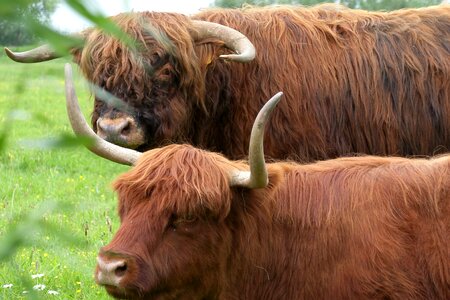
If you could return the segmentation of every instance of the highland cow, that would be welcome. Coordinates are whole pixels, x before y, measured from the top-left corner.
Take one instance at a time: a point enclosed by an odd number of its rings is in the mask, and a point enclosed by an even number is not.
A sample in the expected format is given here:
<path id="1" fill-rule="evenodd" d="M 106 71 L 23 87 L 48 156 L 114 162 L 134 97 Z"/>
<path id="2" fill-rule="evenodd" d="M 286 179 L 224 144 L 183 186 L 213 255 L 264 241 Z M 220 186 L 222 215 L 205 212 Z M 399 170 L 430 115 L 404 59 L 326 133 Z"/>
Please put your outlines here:
<path id="1" fill-rule="evenodd" d="M 250 138 L 249 163 L 229 160 L 220 154 L 198 149 L 188 145 L 172 145 L 142 153 L 129 149 L 123 149 L 98 138 L 83 118 L 77 105 L 68 67 L 67 96 L 70 118 L 77 135 L 89 135 L 96 139 L 91 149 L 103 156 L 119 156 L 115 160 L 127 159 L 136 166 L 115 180 L 114 187 L 118 194 L 121 225 L 111 242 L 100 250 L 95 278 L 113 297 L 131 299 L 409 299 L 450 299 L 450 156 L 427 159 L 372 157 L 342 158 L 304 165 L 285 162 L 265 164 L 262 147 L 264 127 L 279 95 L 270 100 L 257 117 Z"/>
<path id="2" fill-rule="evenodd" d="M 88 80 L 126 102 L 131 110 L 121 110 L 96 97 L 92 120 L 93 129 L 103 138 L 114 143 L 139 150 L 145 150 L 170 143 L 189 143 L 197 147 L 220 152 L 232 160 L 246 156 L 249 140 L 248 135 L 254 116 L 267 98 L 279 90 L 283 91 L 286 99 L 275 112 L 266 134 L 266 154 L 272 158 L 308 161 L 331 158 L 353 153 L 384 155 L 428 155 L 445 152 L 450 144 L 450 7 L 446 5 L 416 9 L 407 9 L 390 12 L 370 12 L 348 9 L 334 5 L 322 5 L 311 8 L 288 6 L 234 9 L 208 9 L 190 17 L 172 13 L 146 12 L 126 13 L 110 18 L 126 33 L 137 42 L 136 48 L 130 49 L 113 37 L 97 29 L 88 29 L 82 33 L 85 41 L 84 47 L 71 49 L 75 59 Z M 58 56 L 45 47 L 25 53 L 6 52 L 15 60 L 24 62 L 48 60 Z M 209 21 L 209 30 L 199 25 L 199 21 Z M 228 34 L 231 27 L 241 33 Z"/>

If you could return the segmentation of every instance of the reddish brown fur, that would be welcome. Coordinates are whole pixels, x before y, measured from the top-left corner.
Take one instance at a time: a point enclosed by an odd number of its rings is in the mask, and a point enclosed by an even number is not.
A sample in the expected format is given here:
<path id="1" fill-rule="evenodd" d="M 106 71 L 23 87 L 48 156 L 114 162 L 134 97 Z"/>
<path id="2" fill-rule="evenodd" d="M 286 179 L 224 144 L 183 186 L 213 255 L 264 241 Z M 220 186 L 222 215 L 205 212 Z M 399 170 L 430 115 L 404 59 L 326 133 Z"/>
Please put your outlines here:
<path id="1" fill-rule="evenodd" d="M 450 156 L 430 159 L 416 159 L 369 157 L 343 158 L 306 165 L 290 163 L 268 164 L 269 186 L 263 189 L 251 190 L 240 188 L 229 188 L 227 173 L 233 169 L 248 169 L 246 163 L 229 161 L 220 155 L 204 151 L 185 145 L 172 145 L 147 152 L 133 169 L 119 177 L 114 184 L 119 196 L 119 210 L 121 226 L 111 243 L 102 249 L 101 255 L 108 257 L 112 254 L 128 258 L 128 273 L 120 286 L 127 289 L 126 297 L 138 299 L 450 299 L 450 293 L 450 171 Z M 108 286 L 110 293 L 116 296 L 125 296 L 117 289 Z"/>
<path id="2" fill-rule="evenodd" d="M 249 8 L 239 10 L 211 9 L 195 15 L 193 19 L 207 20 L 230 26 L 242 32 L 255 44 L 257 55 L 254 61 L 246 64 L 232 63 L 219 59 L 219 55 L 230 51 L 218 40 L 192 41 L 193 30 L 189 18 L 183 15 L 153 12 L 124 14 L 112 18 L 128 33 L 139 42 L 136 51 L 127 50 L 115 40 L 97 31 L 90 31 L 85 49 L 75 55 L 83 71 L 90 80 L 112 92 L 138 109 L 137 118 L 146 131 L 147 141 L 141 150 L 168 143 L 187 142 L 203 148 L 220 152 L 233 159 L 245 156 L 248 146 L 248 136 L 254 117 L 266 99 L 278 91 L 283 91 L 286 98 L 274 114 L 266 136 L 266 155 L 276 158 L 290 158 L 303 161 L 331 158 L 354 152 L 383 155 L 428 155 L 447 151 L 450 143 L 450 6 L 444 5 L 427 8 L 402 10 L 385 13 L 345 9 L 327 5 L 310 8 L 294 7 Z M 92 120 L 94 124 L 100 114 L 108 114 L 108 109 L 97 100 Z M 159 59 L 162 67 L 153 73 L 144 71 L 142 65 L 154 66 Z"/>

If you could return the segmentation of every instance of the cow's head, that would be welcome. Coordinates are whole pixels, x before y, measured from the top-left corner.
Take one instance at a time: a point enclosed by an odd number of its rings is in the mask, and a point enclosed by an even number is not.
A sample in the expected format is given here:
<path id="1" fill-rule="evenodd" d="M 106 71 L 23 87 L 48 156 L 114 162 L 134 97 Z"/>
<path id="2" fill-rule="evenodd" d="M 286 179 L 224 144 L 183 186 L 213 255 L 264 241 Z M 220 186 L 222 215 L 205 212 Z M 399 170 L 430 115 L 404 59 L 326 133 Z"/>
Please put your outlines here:
<path id="1" fill-rule="evenodd" d="M 91 120 L 94 131 L 103 139 L 122 146 L 143 151 L 170 142 L 181 142 L 188 136 L 193 110 L 207 111 L 204 101 L 206 71 L 209 64 L 216 59 L 225 59 L 243 62 L 252 60 L 255 54 L 254 47 L 245 36 L 233 29 L 219 24 L 194 20 L 179 14 L 145 12 L 147 13 L 124 13 L 111 18 L 125 34 L 125 38 L 119 39 L 98 29 L 88 29 L 79 34 L 84 42 L 83 46 L 71 50 L 75 61 L 80 67 L 83 73 L 94 86 L 95 104 Z M 46 45 L 26 52 L 14 53 L 5 48 L 9 57 L 18 62 L 38 62 L 53 59 L 60 56 Z M 231 51 L 239 54 L 230 54 Z"/>
<path id="2" fill-rule="evenodd" d="M 110 294 L 118 298 L 193 299 L 212 298 L 217 297 L 220 292 L 227 266 L 227 260 L 232 249 L 231 231 L 228 220 L 232 206 L 233 195 L 238 192 L 232 187 L 263 188 L 268 184 L 268 177 L 264 160 L 263 145 L 264 128 L 271 111 L 279 100 L 281 93 L 273 97 L 263 108 L 257 117 L 251 133 L 249 155 L 249 163 L 231 161 L 219 154 L 197 149 L 191 146 L 175 144 L 141 153 L 130 149 L 126 149 L 99 139 L 87 124 L 79 110 L 71 78 L 71 67 L 66 65 L 66 91 L 69 116 L 75 134 L 91 136 L 94 140 L 94 145 L 89 149 L 100 155 L 118 162 L 135 165 L 132 169 L 119 177 L 113 185 L 119 196 L 119 213 L 121 224 L 111 243 L 101 249 L 98 256 L 95 277 L 98 284 L 103 285 Z"/>
<path id="3" fill-rule="evenodd" d="M 233 170 L 226 159 L 219 155 L 207 152 L 185 145 L 172 144 L 163 148 L 154 149 L 144 153 L 134 168 L 121 176 L 115 181 L 114 186 L 119 198 L 120 227 L 109 244 L 101 249 L 98 255 L 95 277 L 97 283 L 104 286 L 111 295 L 120 298 L 133 298 L 137 296 L 147 299 L 189 299 L 216 298 L 223 281 L 220 274 L 225 274 L 226 260 L 231 249 L 231 234 L 225 220 L 230 210 L 231 198 L 230 179 L 227 172 Z"/>

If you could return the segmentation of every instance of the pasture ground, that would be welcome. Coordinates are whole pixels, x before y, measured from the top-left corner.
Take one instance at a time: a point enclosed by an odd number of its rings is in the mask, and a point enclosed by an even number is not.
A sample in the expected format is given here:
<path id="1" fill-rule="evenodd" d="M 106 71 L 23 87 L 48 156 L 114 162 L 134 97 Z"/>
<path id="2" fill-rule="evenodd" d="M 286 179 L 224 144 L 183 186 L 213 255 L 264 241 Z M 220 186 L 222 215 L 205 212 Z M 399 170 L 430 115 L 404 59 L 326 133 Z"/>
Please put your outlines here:
<path id="1" fill-rule="evenodd" d="M 64 81 L 64 63 L 70 61 L 62 59 L 38 64 L 19 64 L 11 61 L 0 51 L 0 136 L 6 136 L 6 142 L 0 142 L 0 299 L 109 299 L 105 291 L 94 283 L 93 275 L 98 249 L 109 242 L 119 223 L 116 211 L 117 201 L 110 184 L 117 174 L 129 169 L 95 156 L 83 147 L 52 147 L 55 138 L 72 134 L 65 110 Z M 77 90 L 83 111 L 89 119 L 93 104 L 93 100 L 82 77 L 74 65 Z"/>

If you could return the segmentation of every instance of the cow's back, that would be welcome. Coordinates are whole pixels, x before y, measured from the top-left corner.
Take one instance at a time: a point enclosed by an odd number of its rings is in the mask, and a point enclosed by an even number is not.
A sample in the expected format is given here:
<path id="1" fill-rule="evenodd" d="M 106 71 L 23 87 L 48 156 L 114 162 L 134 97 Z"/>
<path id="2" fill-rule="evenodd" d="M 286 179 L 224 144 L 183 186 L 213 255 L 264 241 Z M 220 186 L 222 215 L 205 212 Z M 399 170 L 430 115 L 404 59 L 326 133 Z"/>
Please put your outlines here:
<path id="1" fill-rule="evenodd" d="M 302 228 L 306 228 L 311 237 L 310 243 L 315 244 L 308 256 L 302 256 L 309 262 L 304 265 L 320 266 L 325 254 L 330 263 L 319 278 L 330 277 L 330 294 L 325 296 L 341 295 L 341 298 L 359 298 L 378 299 L 382 298 L 401 299 L 447 299 L 450 295 L 450 221 L 448 217 L 450 212 L 450 159 L 446 157 L 430 160 L 411 160 L 400 158 L 378 158 L 362 157 L 326 162 L 322 165 L 313 165 L 317 170 L 299 168 L 299 173 L 294 172 L 297 186 L 289 185 L 289 189 L 297 189 L 302 192 L 298 203 L 302 210 L 300 223 Z M 317 259 L 315 265 L 308 257 Z M 327 171 L 327 163 L 331 168 Z M 303 182 L 297 178 L 304 178 Z"/>
<path id="2" fill-rule="evenodd" d="M 228 114 L 225 107 L 221 120 L 225 126 L 222 132 L 231 140 L 220 150 L 230 157 L 243 157 L 237 153 L 246 153 L 252 120 L 266 99 L 275 92 L 284 91 L 285 99 L 274 112 L 265 143 L 267 156 L 282 158 L 288 157 L 302 161 L 331 158 L 351 153 L 361 153 L 381 155 L 428 155 L 445 152 L 450 146 L 450 48 L 450 7 L 446 6 L 413 10 L 403 10 L 391 13 L 377 13 L 337 8 L 333 6 L 319 6 L 315 8 L 289 7 L 253 8 L 238 10 L 207 10 L 194 17 L 224 24 L 242 31 L 255 44 L 257 55 L 254 61 L 248 64 L 228 64 L 225 68 L 230 76 L 221 79 L 221 100 L 230 110 Z M 226 124 L 243 124 L 229 129 Z M 207 89 L 211 93 L 216 93 L 217 88 Z"/>
<path id="3" fill-rule="evenodd" d="M 448 299 L 450 295 L 450 218 L 450 183 L 449 158 L 430 160 L 416 160 L 366 157 L 334 160 L 301 167 L 286 166 L 285 177 L 273 177 L 274 169 L 269 169 L 274 187 L 271 195 L 261 191 L 252 192 L 252 197 L 270 199 L 265 207 L 271 216 L 261 217 L 262 206 L 252 207 L 249 201 L 244 203 L 247 216 L 258 210 L 258 217 L 244 217 L 242 224 L 251 229 L 242 231 L 243 236 L 235 240 L 244 241 L 240 247 L 249 260 L 235 259 L 249 264 L 238 266 L 235 276 L 239 279 L 231 285 L 247 299 Z M 239 282 L 250 285 L 258 288 L 248 289 L 239 286 Z M 253 270 L 244 280 L 237 274 L 246 274 L 249 270 Z M 274 221 L 272 225 L 265 224 L 268 220 Z"/>

